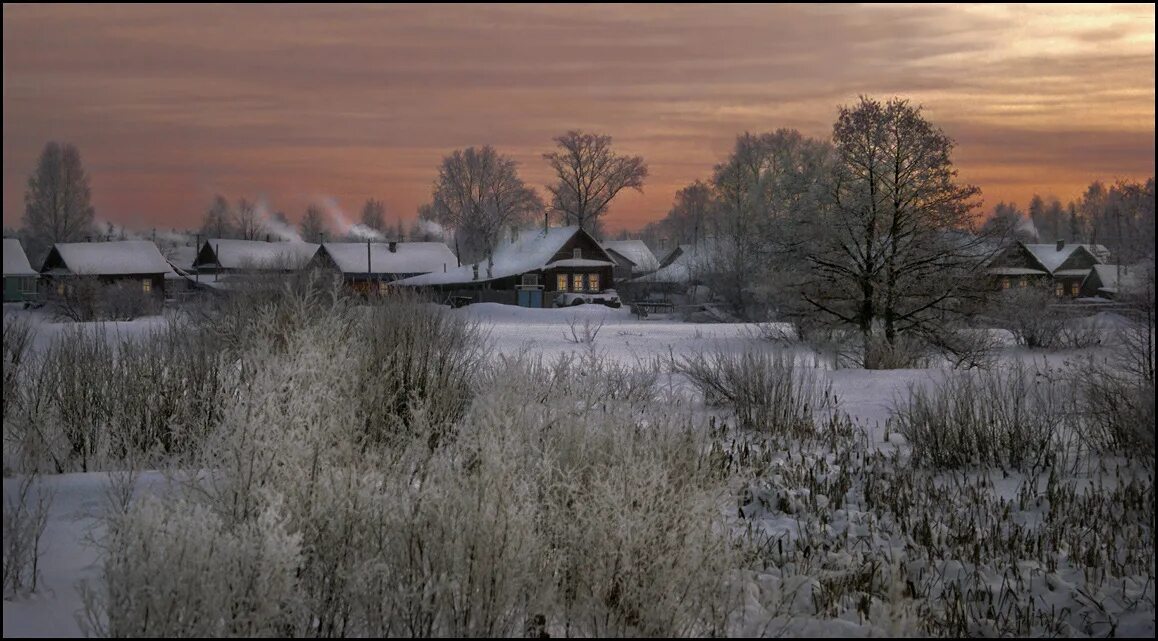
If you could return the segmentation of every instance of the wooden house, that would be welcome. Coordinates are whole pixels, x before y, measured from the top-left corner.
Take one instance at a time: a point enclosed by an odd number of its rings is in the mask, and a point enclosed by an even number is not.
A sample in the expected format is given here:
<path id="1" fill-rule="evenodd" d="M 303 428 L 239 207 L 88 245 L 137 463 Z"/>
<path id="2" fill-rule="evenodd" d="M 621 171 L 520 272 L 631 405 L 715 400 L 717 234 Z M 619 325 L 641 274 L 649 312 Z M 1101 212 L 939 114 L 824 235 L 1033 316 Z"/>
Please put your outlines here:
<path id="1" fill-rule="evenodd" d="M 660 267 L 659 262 L 645 243 L 641 240 L 622 240 L 618 241 L 605 241 L 602 245 L 614 257 L 618 255 L 624 257 L 631 267 L 630 271 L 621 277 L 617 272 L 616 277 L 618 281 L 636 277 L 656 271 Z"/>
<path id="2" fill-rule="evenodd" d="M 298 270 L 306 266 L 319 248 L 319 244 L 299 242 L 274 242 L 258 240 L 218 239 L 207 239 L 201 246 L 191 266 L 202 281 L 212 282 L 224 275 L 252 273 L 285 273 Z"/>
<path id="3" fill-rule="evenodd" d="M 64 295 L 73 282 L 81 278 L 94 278 L 100 283 L 106 285 L 128 283 L 140 288 L 143 293 L 163 301 L 166 275 L 173 270 L 152 241 L 143 240 L 121 241 L 81 243 L 57 243 L 51 249 L 40 271 L 50 295 Z"/>
<path id="4" fill-rule="evenodd" d="M 446 273 L 459 267 L 457 258 L 444 242 L 338 242 L 322 244 L 309 263 L 310 267 L 333 270 L 341 273 L 344 283 L 349 287 L 364 294 L 379 293 L 384 290 L 387 283 L 419 275 L 433 273 Z"/>
<path id="5" fill-rule="evenodd" d="M 36 301 L 39 273 L 32 268 L 19 240 L 15 238 L 5 238 L 3 242 L 3 274 L 4 288 L 3 301 L 7 303 L 11 302 L 22 303 Z"/>
<path id="6" fill-rule="evenodd" d="M 1018 242 L 999 253 L 989 263 L 988 272 L 996 287 L 1003 289 L 1034 286 L 1051 287 L 1059 298 L 1065 297 L 1072 298 L 1080 295 L 1082 284 L 1095 265 L 1103 264 L 1109 253 L 1102 245 L 1070 244 L 1060 240 L 1055 244 L 1030 244 Z"/>
<path id="7" fill-rule="evenodd" d="M 500 243 L 490 258 L 474 264 L 399 280 L 395 285 L 422 288 L 438 292 L 442 295 L 479 302 L 499 302 L 530 307 L 551 307 L 555 294 L 562 292 L 599 292 L 613 287 L 615 263 L 606 250 L 589 234 L 577 226 L 520 231 Z"/>

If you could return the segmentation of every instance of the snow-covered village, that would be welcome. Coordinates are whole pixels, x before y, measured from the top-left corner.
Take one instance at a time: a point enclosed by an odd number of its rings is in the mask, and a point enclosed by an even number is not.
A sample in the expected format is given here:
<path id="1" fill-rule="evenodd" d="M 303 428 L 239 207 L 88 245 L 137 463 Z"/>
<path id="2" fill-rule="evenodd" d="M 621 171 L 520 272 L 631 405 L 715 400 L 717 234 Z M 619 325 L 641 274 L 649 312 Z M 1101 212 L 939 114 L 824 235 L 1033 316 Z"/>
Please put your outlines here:
<path id="1" fill-rule="evenodd" d="M 1155 637 L 1155 9 L 1153 5 L 4 5 L 3 637 Z"/>

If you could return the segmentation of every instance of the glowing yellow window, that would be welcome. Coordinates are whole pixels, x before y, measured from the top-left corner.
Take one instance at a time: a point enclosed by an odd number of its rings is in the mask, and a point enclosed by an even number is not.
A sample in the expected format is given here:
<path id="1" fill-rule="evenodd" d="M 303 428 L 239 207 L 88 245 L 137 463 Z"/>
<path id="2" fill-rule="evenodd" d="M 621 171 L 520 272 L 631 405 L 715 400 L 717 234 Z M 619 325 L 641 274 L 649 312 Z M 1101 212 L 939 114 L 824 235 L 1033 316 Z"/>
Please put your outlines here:
<path id="1" fill-rule="evenodd" d="M 1056 286 L 1056 297 L 1062 297 L 1065 293 L 1065 289 L 1063 284 L 1059 283 Z"/>
<path id="2" fill-rule="evenodd" d="M 588 290 L 592 292 L 598 292 L 600 289 L 600 275 L 597 273 L 588 274 Z"/>
<path id="3" fill-rule="evenodd" d="M 1024 288 L 1028 287 L 1028 282 L 1026 278 L 1021 278 L 1019 282 L 1019 287 Z"/>
<path id="4" fill-rule="evenodd" d="M 577 292 L 582 292 L 584 289 L 583 283 L 584 281 L 584 274 L 572 274 L 572 291 Z"/>
<path id="5" fill-rule="evenodd" d="M 152 290 L 152 283 L 151 279 L 142 279 L 142 289 L 143 293 L 150 293 Z"/>
<path id="6" fill-rule="evenodd" d="M 568 291 L 568 274 L 557 274 L 557 291 Z"/>
<path id="7" fill-rule="evenodd" d="M 56 288 L 57 294 L 61 296 L 65 295 L 65 284 L 63 283 L 59 283 Z"/>
<path id="8" fill-rule="evenodd" d="M 1079 293 L 1079 283 L 1073 282 L 1070 289 L 1072 296 L 1076 297 Z"/>
<path id="9" fill-rule="evenodd" d="M 1009 289 L 1011 284 L 1010 279 L 1006 278 L 1002 278 L 1001 285 L 1003 289 Z"/>
<path id="10" fill-rule="evenodd" d="M 386 295 L 388 292 L 388 283 L 385 281 L 378 281 L 378 294 L 382 295 Z"/>

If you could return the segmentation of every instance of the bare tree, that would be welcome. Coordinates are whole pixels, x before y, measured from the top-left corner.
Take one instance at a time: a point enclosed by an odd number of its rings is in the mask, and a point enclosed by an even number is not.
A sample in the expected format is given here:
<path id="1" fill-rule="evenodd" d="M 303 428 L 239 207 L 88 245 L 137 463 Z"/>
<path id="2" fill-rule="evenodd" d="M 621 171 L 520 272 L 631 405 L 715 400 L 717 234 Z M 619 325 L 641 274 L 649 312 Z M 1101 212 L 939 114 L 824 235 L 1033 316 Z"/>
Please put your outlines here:
<path id="1" fill-rule="evenodd" d="M 314 243 L 321 243 L 327 230 L 322 210 L 318 206 L 310 204 L 307 208 L 306 212 L 301 221 L 299 229 L 302 239 L 307 242 Z"/>
<path id="2" fill-rule="evenodd" d="M 1009 238 L 1028 243 L 1037 242 L 1039 235 L 1032 219 L 1019 210 L 1015 203 L 999 202 L 994 208 L 993 214 L 982 226 L 983 232 L 996 238 Z"/>
<path id="3" fill-rule="evenodd" d="M 368 199 L 365 204 L 362 211 L 361 223 L 365 226 L 377 232 L 382 233 L 386 232 L 386 226 L 385 217 L 386 211 L 385 204 L 381 201 L 374 199 Z"/>
<path id="4" fill-rule="evenodd" d="M 532 188 L 526 186 L 518 175 L 516 161 L 498 153 L 493 147 L 485 146 L 479 149 L 473 147 L 455 151 L 444 158 L 432 194 L 432 202 L 429 208 L 420 209 L 420 217 L 433 220 L 454 231 L 459 257 L 464 262 L 474 262 L 493 252 L 504 232 L 511 227 L 518 227 L 537 216 L 543 209 L 542 201 Z"/>
<path id="5" fill-rule="evenodd" d="M 676 244 L 696 244 L 707 231 L 706 224 L 714 206 L 712 186 L 700 180 L 696 180 L 676 193 L 672 208 L 660 223 L 666 237 Z"/>
<path id="6" fill-rule="evenodd" d="M 232 218 L 233 216 L 228 202 L 224 196 L 219 194 L 214 197 L 214 201 L 206 213 L 202 224 L 201 233 L 207 238 L 230 238 L 233 234 Z"/>
<path id="7" fill-rule="evenodd" d="M 883 103 L 863 96 L 855 107 L 841 107 L 833 136 L 838 163 L 828 205 L 818 217 L 810 219 L 813 243 L 803 254 L 812 271 L 805 288 L 805 301 L 836 322 L 854 326 L 862 333 L 867 348 L 878 324 L 882 326 L 887 347 L 895 346 L 903 333 L 935 332 L 982 283 L 983 262 L 996 248 L 974 232 L 972 210 L 980 191 L 976 186 L 958 184 L 950 156 L 954 142 L 921 116 L 920 109 L 899 98 Z"/>
<path id="8" fill-rule="evenodd" d="M 263 226 L 255 205 L 247 199 L 243 198 L 239 200 L 238 205 L 235 211 L 235 226 L 238 237 L 244 240 L 256 240 L 260 239 L 263 232 Z"/>
<path id="9" fill-rule="evenodd" d="M 31 253 L 38 255 L 46 251 L 53 243 L 78 241 L 93 233 L 94 208 L 90 204 L 91 193 L 88 176 L 82 165 L 80 154 L 74 145 L 67 143 L 62 144 L 54 141 L 46 144 L 39 159 L 35 172 L 29 177 L 25 197 L 25 211 L 23 219 L 26 240 Z"/>
<path id="10" fill-rule="evenodd" d="M 544 154 L 559 180 L 546 188 L 552 195 L 552 208 L 569 224 L 576 224 L 587 231 L 597 234 L 599 217 L 605 214 L 612 199 L 626 187 L 642 191 L 643 182 L 649 172 L 642 156 L 615 155 L 612 150 L 610 136 L 571 131 L 555 139 L 561 151 Z"/>

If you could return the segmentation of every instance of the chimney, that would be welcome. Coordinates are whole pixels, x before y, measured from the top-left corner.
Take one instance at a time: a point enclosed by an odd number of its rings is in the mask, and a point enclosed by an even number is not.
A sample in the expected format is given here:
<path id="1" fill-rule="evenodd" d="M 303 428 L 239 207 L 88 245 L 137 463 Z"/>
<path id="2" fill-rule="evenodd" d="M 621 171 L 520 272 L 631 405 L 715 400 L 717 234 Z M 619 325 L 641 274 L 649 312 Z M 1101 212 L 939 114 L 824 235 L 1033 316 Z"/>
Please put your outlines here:
<path id="1" fill-rule="evenodd" d="M 549 228 L 549 213 L 545 212 L 544 215 L 544 235 L 548 234 Z"/>
<path id="2" fill-rule="evenodd" d="M 395 241 L 390 241 L 388 245 L 389 252 L 394 253 L 398 252 L 397 251 L 397 247 L 398 243 Z"/>
<path id="3" fill-rule="evenodd" d="M 479 267 L 478 263 L 476 263 L 472 265 L 472 280 L 478 280 L 478 277 Z"/>
<path id="4" fill-rule="evenodd" d="M 321 244 L 325 244 L 325 233 L 324 231 L 319 233 L 319 240 Z"/>
<path id="5" fill-rule="evenodd" d="M 266 234 L 265 238 L 265 242 L 270 242 L 270 235 L 268 234 Z"/>
<path id="6" fill-rule="evenodd" d="M 1061 239 L 1058 239 L 1056 245 L 1056 251 L 1059 251 L 1058 252 L 1062 251 L 1065 245 L 1065 241 Z"/>

